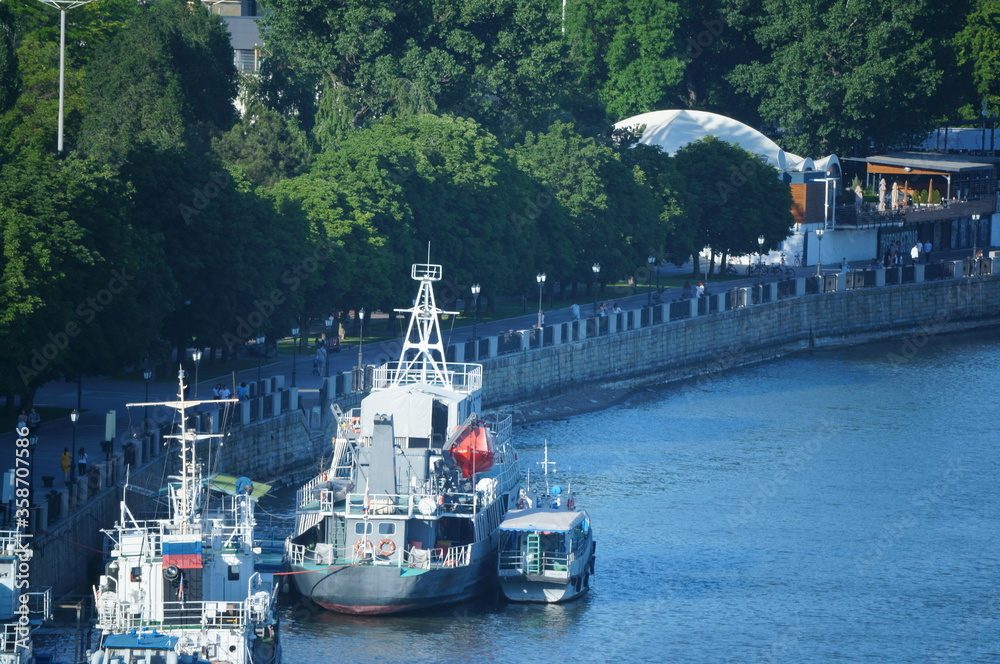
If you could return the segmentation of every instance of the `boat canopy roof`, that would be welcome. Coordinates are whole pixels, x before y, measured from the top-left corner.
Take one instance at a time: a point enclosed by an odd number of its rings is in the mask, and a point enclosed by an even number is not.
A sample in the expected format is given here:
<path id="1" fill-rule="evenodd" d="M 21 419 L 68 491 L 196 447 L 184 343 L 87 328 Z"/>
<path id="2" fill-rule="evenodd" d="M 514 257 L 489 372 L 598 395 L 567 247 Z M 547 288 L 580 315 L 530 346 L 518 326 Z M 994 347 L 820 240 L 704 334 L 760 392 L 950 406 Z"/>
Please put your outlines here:
<path id="1" fill-rule="evenodd" d="M 571 530 L 586 519 L 586 513 L 578 511 L 553 510 L 545 508 L 531 508 L 527 509 L 510 511 L 500 526 L 500 530 L 508 531 L 527 532 L 545 531 L 550 532 L 566 532 Z"/>
<path id="2" fill-rule="evenodd" d="M 432 429 L 432 404 L 436 401 L 447 405 L 452 412 L 457 406 L 453 406 L 469 396 L 443 387 L 428 385 L 397 387 L 370 393 L 361 403 L 362 435 L 369 436 L 373 434 L 375 415 L 392 415 L 396 437 L 429 437 Z M 450 419 L 456 419 L 460 413 Z"/>
<path id="3" fill-rule="evenodd" d="M 138 632 L 132 630 L 126 633 L 109 635 L 104 639 L 102 647 L 107 648 L 142 650 L 157 650 L 166 651 L 173 650 L 179 640 L 179 637 L 154 632 Z"/>

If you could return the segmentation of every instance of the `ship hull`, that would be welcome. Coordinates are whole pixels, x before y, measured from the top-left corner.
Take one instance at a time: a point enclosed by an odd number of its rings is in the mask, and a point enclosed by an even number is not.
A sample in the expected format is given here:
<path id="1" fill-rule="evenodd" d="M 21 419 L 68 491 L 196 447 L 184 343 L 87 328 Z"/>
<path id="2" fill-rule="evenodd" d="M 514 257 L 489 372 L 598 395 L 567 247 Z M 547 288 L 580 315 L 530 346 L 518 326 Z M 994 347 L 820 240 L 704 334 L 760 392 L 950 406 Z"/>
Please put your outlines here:
<path id="1" fill-rule="evenodd" d="M 300 593 L 326 609 L 337 612 L 356 615 L 381 615 L 408 612 L 466 601 L 495 587 L 495 556 L 463 567 L 417 570 L 388 566 L 354 565 L 310 571 L 306 568 L 293 566 L 292 577 Z"/>

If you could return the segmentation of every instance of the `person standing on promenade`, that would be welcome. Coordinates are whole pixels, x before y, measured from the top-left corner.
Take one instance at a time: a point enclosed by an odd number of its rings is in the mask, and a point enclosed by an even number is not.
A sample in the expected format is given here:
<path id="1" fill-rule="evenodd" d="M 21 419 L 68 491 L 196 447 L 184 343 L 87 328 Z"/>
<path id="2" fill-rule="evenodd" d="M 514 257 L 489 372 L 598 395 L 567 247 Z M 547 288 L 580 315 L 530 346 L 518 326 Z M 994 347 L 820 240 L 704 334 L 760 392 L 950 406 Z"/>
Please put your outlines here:
<path id="1" fill-rule="evenodd" d="M 41 418 L 36 409 L 32 408 L 27 418 L 27 423 L 29 431 L 29 435 L 37 435 L 40 424 Z"/>
<path id="2" fill-rule="evenodd" d="M 86 475 L 88 463 L 88 457 L 84 447 L 80 447 L 77 458 L 78 470 L 78 477 L 83 477 Z"/>
<path id="3" fill-rule="evenodd" d="M 72 463 L 72 454 L 67 446 L 61 456 L 60 465 L 64 478 L 64 482 L 68 482 Z"/>
<path id="4" fill-rule="evenodd" d="M 913 245 L 910 252 L 910 255 L 914 265 L 918 264 L 921 251 L 921 244 L 918 242 Z"/>
<path id="5" fill-rule="evenodd" d="M 932 242 L 928 241 L 923 244 L 924 262 L 929 264 L 930 259 L 930 255 L 932 248 Z"/>

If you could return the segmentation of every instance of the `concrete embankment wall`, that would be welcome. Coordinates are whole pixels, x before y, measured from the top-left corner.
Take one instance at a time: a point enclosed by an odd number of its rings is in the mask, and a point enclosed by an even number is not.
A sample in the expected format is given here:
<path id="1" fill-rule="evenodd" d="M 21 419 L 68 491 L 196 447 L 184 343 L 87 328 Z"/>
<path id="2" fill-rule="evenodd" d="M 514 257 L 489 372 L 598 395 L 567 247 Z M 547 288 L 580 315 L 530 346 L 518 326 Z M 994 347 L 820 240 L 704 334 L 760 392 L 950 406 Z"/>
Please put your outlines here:
<path id="1" fill-rule="evenodd" d="M 504 355 L 484 361 L 484 405 L 491 408 L 521 404 L 600 383 L 627 382 L 637 386 L 681 379 L 756 362 L 808 348 L 856 344 L 877 340 L 900 338 L 899 352 L 886 357 L 889 362 L 900 363 L 937 334 L 1000 324 L 1000 277 L 990 276 L 928 282 L 795 297 L 610 334 L 555 346 Z"/>

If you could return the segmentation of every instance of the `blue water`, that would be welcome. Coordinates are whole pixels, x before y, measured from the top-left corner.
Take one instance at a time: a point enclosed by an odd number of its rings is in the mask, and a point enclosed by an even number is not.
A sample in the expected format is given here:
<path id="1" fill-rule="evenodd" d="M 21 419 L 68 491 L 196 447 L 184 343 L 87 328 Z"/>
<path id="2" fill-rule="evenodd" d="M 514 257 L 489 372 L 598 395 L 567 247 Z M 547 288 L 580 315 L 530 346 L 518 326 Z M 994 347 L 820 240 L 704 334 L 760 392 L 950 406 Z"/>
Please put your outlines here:
<path id="1" fill-rule="evenodd" d="M 1000 472 L 1000 374 L 1000 341 L 993 332 L 932 340 L 904 365 L 889 361 L 899 343 L 802 355 L 643 392 L 623 405 L 568 420 L 520 426 L 516 439 L 524 465 L 540 461 L 545 440 L 563 483 L 570 483 L 590 513 L 599 545 L 592 593 L 574 604 L 550 606 L 505 604 L 492 598 L 417 616 L 362 618 L 311 611 L 304 602 L 288 607 L 282 627 L 286 664 L 321 662 L 789 662 L 1000 662 Z"/>
<path id="2" fill-rule="evenodd" d="M 288 661 L 567 662 L 613 661 L 654 662 L 1000 662 L 1000 565 L 998 415 L 1000 411 L 1000 344 L 992 334 L 934 339 L 903 365 L 889 359 L 901 349 L 900 343 L 802 355 L 645 392 L 623 405 L 569 420 L 525 426 L 516 434 L 523 462 L 539 461 L 545 439 L 564 482 L 570 481 L 591 514 L 599 544 L 594 592 L 579 602 L 561 606 L 513 605 L 487 599 L 430 615 L 373 619 L 352 618 L 292 607 L 283 626 Z"/>

